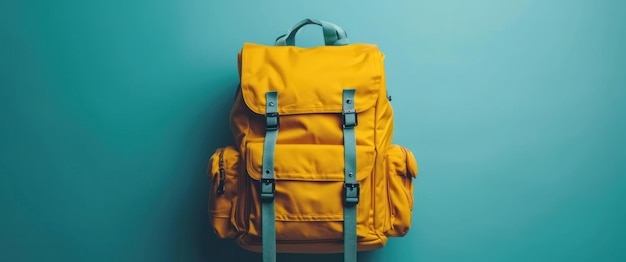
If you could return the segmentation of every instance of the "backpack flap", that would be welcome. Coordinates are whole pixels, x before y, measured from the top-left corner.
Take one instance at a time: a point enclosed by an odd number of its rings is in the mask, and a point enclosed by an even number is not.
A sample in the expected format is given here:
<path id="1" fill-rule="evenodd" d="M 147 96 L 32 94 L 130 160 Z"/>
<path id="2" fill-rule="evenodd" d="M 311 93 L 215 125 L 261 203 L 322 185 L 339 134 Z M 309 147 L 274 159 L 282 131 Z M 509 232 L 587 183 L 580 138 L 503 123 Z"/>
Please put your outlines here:
<path id="1" fill-rule="evenodd" d="M 341 46 L 322 46 L 311 48 L 305 48 L 290 46 L 266 46 L 257 44 L 245 43 L 240 55 L 240 67 L 242 95 L 247 106 L 254 112 L 258 114 L 265 114 L 265 93 L 269 91 L 278 91 L 278 113 L 282 115 L 310 113 L 337 113 L 342 111 L 342 89 L 355 89 L 355 108 L 357 113 L 364 111 L 373 106 L 378 98 L 384 77 L 383 64 L 383 55 L 374 44 L 356 44 Z"/>

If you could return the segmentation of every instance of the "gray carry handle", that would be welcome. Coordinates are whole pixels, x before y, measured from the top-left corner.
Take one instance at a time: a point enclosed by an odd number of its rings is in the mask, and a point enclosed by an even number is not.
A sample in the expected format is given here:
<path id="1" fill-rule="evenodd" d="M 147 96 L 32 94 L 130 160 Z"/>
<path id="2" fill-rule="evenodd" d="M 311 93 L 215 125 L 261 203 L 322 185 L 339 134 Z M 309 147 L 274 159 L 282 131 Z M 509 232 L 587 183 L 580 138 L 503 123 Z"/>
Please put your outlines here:
<path id="1" fill-rule="evenodd" d="M 300 29 L 306 25 L 313 24 L 317 25 L 322 27 L 324 37 L 325 45 L 330 46 L 339 46 L 348 44 L 347 34 L 343 29 L 336 25 L 329 22 L 322 21 L 308 18 L 301 21 L 294 26 L 285 34 L 278 37 L 275 42 L 275 46 L 295 46 L 295 37 L 297 33 Z"/>

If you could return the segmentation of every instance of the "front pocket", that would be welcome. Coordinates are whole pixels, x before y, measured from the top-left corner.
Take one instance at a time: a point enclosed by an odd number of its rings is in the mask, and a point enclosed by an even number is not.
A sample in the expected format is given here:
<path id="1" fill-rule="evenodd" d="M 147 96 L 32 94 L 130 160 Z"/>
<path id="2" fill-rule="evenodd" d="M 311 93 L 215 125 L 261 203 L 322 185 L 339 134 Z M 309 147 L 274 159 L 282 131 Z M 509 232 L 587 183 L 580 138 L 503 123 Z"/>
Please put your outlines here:
<path id="1" fill-rule="evenodd" d="M 390 212 L 386 234 L 388 236 L 404 236 L 409 230 L 411 222 L 411 216 L 413 205 L 413 186 L 412 179 L 416 177 L 418 170 L 416 161 L 411 151 L 399 145 L 391 145 L 388 150 L 385 156 L 385 166 L 388 185 L 388 197 Z"/>
<path id="2" fill-rule="evenodd" d="M 343 145 L 276 144 L 274 160 L 275 190 L 274 202 L 275 206 L 276 234 L 277 240 L 304 241 L 315 241 L 338 240 L 343 238 L 344 149 Z M 374 148 L 366 146 L 357 146 L 356 150 L 357 154 L 356 178 L 360 185 L 360 200 L 357 206 L 357 237 L 366 237 L 369 227 L 368 222 L 372 204 L 371 193 L 372 195 L 371 176 L 375 159 L 375 153 Z M 260 236 L 261 212 L 257 189 L 261 175 L 263 148 L 263 143 L 250 143 L 247 147 L 246 161 L 247 171 L 251 179 L 251 192 L 250 220 L 248 234 L 255 236 Z"/>
<path id="3" fill-rule="evenodd" d="M 239 153 L 234 147 L 228 146 L 229 147 L 219 148 L 212 156 L 209 163 L 209 177 L 212 181 L 211 191 L 209 201 L 209 215 L 212 226 L 217 236 L 221 238 L 230 238 L 237 236 L 237 231 L 233 225 L 231 218 L 234 210 L 233 205 L 236 201 L 238 194 L 237 190 L 239 170 Z"/>

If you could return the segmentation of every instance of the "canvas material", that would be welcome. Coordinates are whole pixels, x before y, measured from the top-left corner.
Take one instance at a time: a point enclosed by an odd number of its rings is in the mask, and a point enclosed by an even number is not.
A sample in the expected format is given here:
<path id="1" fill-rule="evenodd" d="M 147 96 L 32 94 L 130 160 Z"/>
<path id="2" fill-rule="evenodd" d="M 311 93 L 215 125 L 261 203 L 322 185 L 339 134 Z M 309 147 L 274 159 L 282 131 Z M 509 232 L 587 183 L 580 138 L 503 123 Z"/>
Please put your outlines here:
<path id="1" fill-rule="evenodd" d="M 265 133 L 265 92 L 277 90 L 280 125 L 274 159 L 276 186 L 275 198 L 277 251 L 288 253 L 343 253 L 343 183 L 344 179 L 342 115 L 342 90 L 348 88 L 355 89 L 354 105 L 358 116 L 358 124 L 356 128 L 357 180 L 360 185 L 360 198 L 357 208 L 357 238 L 359 252 L 384 247 L 389 236 L 404 236 L 410 228 L 413 199 L 412 179 L 417 175 L 417 165 L 413 154 L 406 148 L 391 144 L 393 129 L 393 117 L 391 105 L 386 95 L 383 55 L 375 44 L 358 44 L 305 48 L 290 46 L 269 46 L 246 43 L 239 55 L 240 84 L 231 112 L 231 127 L 236 145 L 217 150 L 210 160 L 209 175 L 213 182 L 209 211 L 213 229 L 220 238 L 236 238 L 238 244 L 246 250 L 261 252 L 261 203 L 258 191 Z M 217 194 L 221 179 L 221 169 L 226 171 L 226 192 Z"/>

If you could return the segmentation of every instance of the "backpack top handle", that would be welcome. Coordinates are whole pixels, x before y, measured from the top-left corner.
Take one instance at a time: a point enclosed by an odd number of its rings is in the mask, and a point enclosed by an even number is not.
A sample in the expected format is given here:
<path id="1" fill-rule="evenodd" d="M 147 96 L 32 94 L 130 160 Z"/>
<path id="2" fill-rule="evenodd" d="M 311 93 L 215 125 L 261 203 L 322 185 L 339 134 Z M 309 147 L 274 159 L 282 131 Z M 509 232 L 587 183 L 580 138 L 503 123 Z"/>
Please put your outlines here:
<path id="1" fill-rule="evenodd" d="M 332 23 L 324 21 L 313 19 L 308 18 L 301 21 L 292 27 L 287 33 L 280 36 L 276 39 L 275 44 L 277 46 L 295 46 L 295 37 L 298 31 L 303 27 L 310 24 L 321 26 L 323 30 L 324 40 L 326 46 L 340 46 L 348 44 L 347 34 L 343 29 L 336 25 Z"/>

